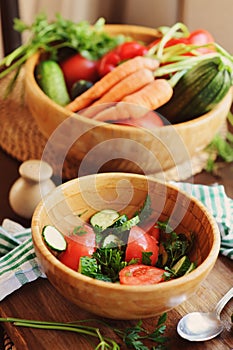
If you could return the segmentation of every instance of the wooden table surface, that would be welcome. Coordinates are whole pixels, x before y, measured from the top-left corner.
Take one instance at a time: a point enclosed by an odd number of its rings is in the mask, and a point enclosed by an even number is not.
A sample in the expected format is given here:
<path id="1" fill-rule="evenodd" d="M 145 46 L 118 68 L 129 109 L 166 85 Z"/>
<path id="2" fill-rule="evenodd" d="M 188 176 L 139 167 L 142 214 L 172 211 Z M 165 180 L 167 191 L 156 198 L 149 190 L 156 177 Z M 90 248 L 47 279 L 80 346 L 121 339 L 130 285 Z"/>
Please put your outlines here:
<path id="1" fill-rule="evenodd" d="M 214 268 L 196 293 L 187 301 L 175 309 L 167 313 L 167 324 L 166 334 L 170 339 L 168 346 L 169 349 L 221 350 L 233 349 L 233 329 L 224 330 L 222 334 L 215 339 L 204 342 L 191 343 L 179 337 L 176 331 L 176 326 L 180 318 L 188 312 L 199 310 L 206 311 L 211 310 L 216 303 L 233 285 L 233 261 L 220 255 Z M 71 321 L 82 319 L 93 318 L 93 315 L 89 314 L 65 300 L 56 292 L 54 288 L 47 279 L 39 279 L 36 281 L 28 284 L 4 299 L 0 304 L 0 313 L 1 317 L 15 317 L 29 319 L 36 319 L 56 321 Z M 77 350 L 94 349 L 83 337 L 72 333 L 51 331 L 35 330 L 24 328 L 17 328 L 9 324 L 4 324 L 9 335 L 14 342 L 17 350 L 50 350 L 54 348 L 57 350 Z M 0 184 L 0 221 L 6 217 L 16 221 L 26 226 L 31 223 L 13 213 L 9 205 L 8 198 L 9 190 L 16 178 L 18 178 L 18 166 L 21 164 L 0 150 L 0 163 L 1 167 Z M 215 183 L 224 184 L 226 192 L 233 199 L 233 164 L 229 164 L 223 163 L 220 167 L 218 176 L 213 176 L 203 172 L 194 177 L 194 183 L 211 184 Z M 233 300 L 231 300 L 222 312 L 222 318 L 227 321 L 230 321 L 230 317 L 233 312 Z M 137 323 L 132 321 L 119 321 L 107 320 L 109 324 L 121 328 Z M 158 318 L 143 320 L 143 325 L 149 329 L 157 322 Z"/>

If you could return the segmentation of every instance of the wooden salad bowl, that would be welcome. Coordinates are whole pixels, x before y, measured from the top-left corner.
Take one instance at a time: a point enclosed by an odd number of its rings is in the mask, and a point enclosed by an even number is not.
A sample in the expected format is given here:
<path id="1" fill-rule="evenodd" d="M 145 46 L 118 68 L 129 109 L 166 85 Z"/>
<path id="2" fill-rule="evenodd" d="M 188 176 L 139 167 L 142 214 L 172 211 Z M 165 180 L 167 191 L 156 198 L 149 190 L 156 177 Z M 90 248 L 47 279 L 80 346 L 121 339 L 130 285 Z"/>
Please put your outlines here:
<path id="1" fill-rule="evenodd" d="M 42 57 L 37 53 L 26 61 L 25 70 L 25 92 L 26 103 L 40 130 L 45 137 L 51 141 L 51 136 L 62 135 L 62 138 L 56 141 L 56 147 L 60 151 L 57 145 L 62 143 L 66 150 L 65 155 L 69 154 L 79 165 L 85 157 L 85 169 L 88 169 L 83 174 L 95 173 L 100 167 L 102 171 L 119 171 L 146 174 L 156 174 L 186 163 L 190 164 L 190 175 L 192 175 L 191 158 L 199 153 L 209 144 L 225 122 L 232 100 L 232 89 L 214 109 L 204 115 L 189 121 L 174 125 L 168 125 L 151 130 L 123 125 L 117 125 L 99 122 L 71 112 L 55 103 L 45 95 L 36 82 L 34 74 L 35 67 Z M 131 36 L 146 43 L 150 42 L 158 36 L 158 32 L 150 28 L 126 25 L 106 25 L 106 30 L 113 35 L 121 33 Z"/>
<path id="2" fill-rule="evenodd" d="M 32 236 L 37 257 L 49 280 L 61 295 L 81 308 L 100 316 L 115 319 L 133 319 L 148 318 L 162 313 L 174 308 L 186 300 L 195 293 L 202 282 L 210 272 L 213 267 L 218 256 L 220 245 L 220 234 L 216 222 L 204 206 L 197 200 L 189 196 L 172 185 L 168 185 L 152 177 L 136 174 L 122 173 L 118 172 L 84 176 L 67 182 L 59 186 L 40 202 L 35 211 L 32 220 Z M 194 246 L 190 258 L 197 263 L 197 268 L 188 274 L 178 278 L 152 285 L 146 285 L 132 286 L 100 281 L 83 275 L 67 267 L 54 256 L 46 246 L 42 237 L 42 228 L 46 225 L 54 225 L 65 234 L 71 232 L 75 226 L 80 225 L 80 213 L 84 222 L 88 222 L 91 216 L 100 209 L 111 208 L 132 217 L 144 202 L 147 195 L 150 196 L 155 220 L 168 220 L 175 232 L 187 234 L 191 232 L 195 234 Z"/>

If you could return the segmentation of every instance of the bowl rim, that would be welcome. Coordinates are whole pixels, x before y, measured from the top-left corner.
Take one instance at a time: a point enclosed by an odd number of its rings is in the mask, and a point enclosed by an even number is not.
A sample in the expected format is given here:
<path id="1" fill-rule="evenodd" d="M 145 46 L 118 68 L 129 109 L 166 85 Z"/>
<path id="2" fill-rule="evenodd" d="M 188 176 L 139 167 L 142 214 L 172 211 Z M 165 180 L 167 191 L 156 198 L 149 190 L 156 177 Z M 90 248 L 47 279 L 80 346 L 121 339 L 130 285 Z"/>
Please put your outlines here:
<path id="1" fill-rule="evenodd" d="M 56 191 L 72 186 L 73 183 L 83 181 L 87 178 L 95 176 L 100 177 L 112 176 L 121 178 L 121 176 L 128 177 L 133 177 L 139 179 L 147 179 L 147 181 L 153 181 L 176 190 L 195 203 L 204 212 L 213 228 L 213 243 L 209 253 L 205 260 L 194 270 L 190 274 L 182 276 L 173 280 L 165 281 L 161 283 L 149 285 L 139 285 L 135 286 L 123 285 L 116 283 L 111 283 L 98 280 L 84 275 L 71 269 L 61 262 L 49 251 L 44 242 L 38 228 L 38 217 L 43 209 L 43 200 L 38 204 L 33 214 L 31 227 L 32 229 L 32 237 L 34 248 L 37 244 L 36 250 L 38 249 L 43 256 L 46 256 L 46 260 L 57 270 L 63 274 L 68 274 L 77 284 L 81 281 L 86 284 L 98 287 L 101 287 L 107 290 L 112 290 L 137 293 L 139 294 L 143 292 L 153 292 L 161 290 L 161 289 L 165 291 L 171 288 L 174 288 L 183 284 L 194 281 L 199 277 L 203 275 L 205 277 L 215 262 L 218 256 L 220 248 L 220 234 L 218 226 L 214 218 L 208 209 L 196 198 L 188 194 L 173 184 L 162 181 L 151 176 L 146 176 L 139 174 L 134 174 L 119 172 L 112 172 L 110 173 L 105 173 L 93 174 L 84 176 L 70 180 L 60 185 L 50 192 L 44 199 L 51 197 Z"/>

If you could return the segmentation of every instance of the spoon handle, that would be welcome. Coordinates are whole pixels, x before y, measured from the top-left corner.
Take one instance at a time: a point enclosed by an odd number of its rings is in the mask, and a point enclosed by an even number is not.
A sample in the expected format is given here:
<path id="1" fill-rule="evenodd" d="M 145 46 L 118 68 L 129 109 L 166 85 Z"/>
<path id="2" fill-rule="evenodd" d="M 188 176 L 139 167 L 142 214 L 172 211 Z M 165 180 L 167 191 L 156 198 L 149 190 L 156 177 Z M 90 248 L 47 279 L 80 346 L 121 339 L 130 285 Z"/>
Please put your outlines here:
<path id="1" fill-rule="evenodd" d="M 231 288 L 220 300 L 217 304 L 215 308 L 214 307 L 214 311 L 219 318 L 221 312 L 223 308 L 227 303 L 233 296 L 233 288 Z"/>

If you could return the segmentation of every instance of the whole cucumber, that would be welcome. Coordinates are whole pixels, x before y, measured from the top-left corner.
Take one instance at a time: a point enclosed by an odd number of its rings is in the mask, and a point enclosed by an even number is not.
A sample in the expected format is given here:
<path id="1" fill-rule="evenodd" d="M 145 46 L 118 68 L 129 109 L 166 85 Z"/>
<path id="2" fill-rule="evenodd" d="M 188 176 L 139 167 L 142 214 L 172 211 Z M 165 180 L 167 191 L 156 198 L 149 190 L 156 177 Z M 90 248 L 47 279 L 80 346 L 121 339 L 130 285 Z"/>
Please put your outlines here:
<path id="1" fill-rule="evenodd" d="M 59 105 L 64 106 L 70 102 L 70 98 L 67 89 L 63 73 L 59 65 L 56 61 L 52 60 L 44 60 L 37 65 L 35 73 L 37 82 L 40 87 L 46 95 Z"/>

